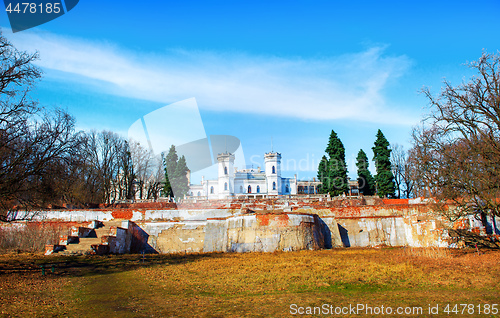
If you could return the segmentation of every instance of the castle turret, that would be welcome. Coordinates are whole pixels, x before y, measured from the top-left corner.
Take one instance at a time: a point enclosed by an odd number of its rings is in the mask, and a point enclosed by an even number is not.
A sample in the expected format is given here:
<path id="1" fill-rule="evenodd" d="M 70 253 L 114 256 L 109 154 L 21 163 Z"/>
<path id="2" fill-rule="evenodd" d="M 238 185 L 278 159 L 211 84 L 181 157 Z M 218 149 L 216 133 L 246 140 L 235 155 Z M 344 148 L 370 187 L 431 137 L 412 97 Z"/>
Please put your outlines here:
<path id="1" fill-rule="evenodd" d="M 234 169 L 234 162 L 235 158 L 234 154 L 226 153 L 228 152 L 217 155 L 218 165 L 218 190 L 219 198 L 222 199 L 226 198 L 234 193 L 234 176 L 235 178 Z"/>
<path id="2" fill-rule="evenodd" d="M 265 171 L 267 183 L 267 191 L 268 195 L 277 195 L 281 193 L 281 154 L 276 152 L 265 153 L 264 159 L 265 157 Z"/>

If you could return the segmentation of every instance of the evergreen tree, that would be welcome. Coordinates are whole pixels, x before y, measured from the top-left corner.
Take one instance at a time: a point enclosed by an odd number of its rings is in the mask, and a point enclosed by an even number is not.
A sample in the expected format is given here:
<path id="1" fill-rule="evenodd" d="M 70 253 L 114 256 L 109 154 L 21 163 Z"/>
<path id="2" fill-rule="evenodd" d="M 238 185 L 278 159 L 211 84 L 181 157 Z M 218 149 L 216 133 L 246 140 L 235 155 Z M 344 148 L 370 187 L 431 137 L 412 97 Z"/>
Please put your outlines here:
<path id="1" fill-rule="evenodd" d="M 165 196 L 169 196 L 173 197 L 174 195 L 172 185 L 174 182 L 174 177 L 176 170 L 177 162 L 178 158 L 174 144 L 170 148 L 168 153 L 166 157 L 163 157 L 163 161 L 165 174 L 165 185 L 163 191 Z"/>
<path id="2" fill-rule="evenodd" d="M 187 177 L 187 173 L 189 170 L 187 166 L 185 157 L 183 156 L 179 159 L 174 145 L 172 145 L 166 157 L 163 157 L 163 161 L 165 173 L 165 178 L 164 195 L 169 196 L 173 196 L 181 198 L 188 193 L 189 187 L 189 183 Z"/>
<path id="3" fill-rule="evenodd" d="M 188 193 L 189 187 L 187 175 L 188 169 L 185 158 L 183 155 L 179 160 L 176 165 L 176 169 L 174 175 L 174 181 L 172 185 L 172 187 L 174 191 L 174 195 L 181 198 Z"/>
<path id="4" fill-rule="evenodd" d="M 328 192 L 329 179 L 328 174 L 328 160 L 324 154 L 318 166 L 318 173 L 317 175 L 318 179 L 321 183 L 321 184 L 318 189 L 318 192 L 323 194 Z"/>
<path id="5" fill-rule="evenodd" d="M 318 168 L 318 175 L 322 173 L 324 179 L 320 181 L 324 182 L 321 190 L 327 192 L 332 196 L 340 195 L 349 191 L 349 188 L 347 176 L 347 170 L 345 160 L 345 149 L 341 141 L 338 137 L 336 133 L 332 130 L 326 150 L 325 150 L 329 157 L 327 160 L 327 164 L 325 165 L 320 162 L 320 166 Z M 326 165 L 326 170 L 319 170 L 325 168 Z"/>
<path id="6" fill-rule="evenodd" d="M 373 195 L 375 191 L 375 181 L 368 168 L 369 166 L 368 158 L 365 152 L 361 149 L 358 153 L 356 160 L 356 164 L 357 168 L 359 191 L 365 195 Z"/>
<path id="7" fill-rule="evenodd" d="M 342 159 L 345 163 L 345 149 L 340 139 L 339 139 L 337 134 L 332 130 L 331 134 L 330 135 L 328 145 L 326 149 L 325 150 L 328 155 L 329 155 L 330 159 L 337 157 Z"/>
<path id="8" fill-rule="evenodd" d="M 391 150 L 389 147 L 389 143 L 379 128 L 376 136 L 376 140 L 373 148 L 374 158 L 377 174 L 375 178 L 378 197 L 394 197 L 395 193 L 395 189 L 394 178 L 391 168 L 390 156 Z"/>

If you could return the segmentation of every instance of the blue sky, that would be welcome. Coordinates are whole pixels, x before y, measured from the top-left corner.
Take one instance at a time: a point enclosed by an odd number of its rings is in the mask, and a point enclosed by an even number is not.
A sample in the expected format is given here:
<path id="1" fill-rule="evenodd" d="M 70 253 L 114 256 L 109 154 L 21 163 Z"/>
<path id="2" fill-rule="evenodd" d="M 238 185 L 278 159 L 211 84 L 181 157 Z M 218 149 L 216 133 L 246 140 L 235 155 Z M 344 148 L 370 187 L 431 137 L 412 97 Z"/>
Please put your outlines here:
<path id="1" fill-rule="evenodd" d="M 298 174 L 299 180 L 315 176 L 316 164 L 324 153 L 330 132 L 334 128 L 345 145 L 350 177 L 355 178 L 354 158 L 361 148 L 371 157 L 376 130 L 380 128 L 391 143 L 399 143 L 408 148 L 411 130 L 420 120 L 428 102 L 418 92 L 425 84 L 438 94 L 443 77 L 456 84 L 472 74 L 463 64 L 477 59 L 483 50 L 496 53 L 500 48 L 499 25 L 500 1 L 305 1 L 119 1 L 80 1 L 73 10 L 61 17 L 33 29 L 12 34 L 5 11 L 1 15 L 1 25 L 5 36 L 21 49 L 40 52 L 39 66 L 46 72 L 35 93 L 41 104 L 63 107 L 76 117 L 79 129 L 110 129 L 126 136 L 130 126 L 140 118 L 163 106 L 193 97 L 196 98 L 206 135 L 223 134 L 237 136 L 241 141 L 247 164 L 258 165 L 259 157 L 270 150 L 272 138 L 275 150 L 282 153 L 285 175 Z M 175 119 L 165 118 L 166 126 Z"/>

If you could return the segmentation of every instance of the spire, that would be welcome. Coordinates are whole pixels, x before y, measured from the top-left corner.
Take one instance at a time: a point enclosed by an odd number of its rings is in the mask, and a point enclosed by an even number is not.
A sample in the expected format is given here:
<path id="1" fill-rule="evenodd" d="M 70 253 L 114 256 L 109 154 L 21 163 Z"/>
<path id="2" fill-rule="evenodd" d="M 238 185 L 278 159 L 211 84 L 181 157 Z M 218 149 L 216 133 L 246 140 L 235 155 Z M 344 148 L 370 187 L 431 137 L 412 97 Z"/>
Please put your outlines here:
<path id="1" fill-rule="evenodd" d="M 273 138 L 271 135 L 271 152 L 273 152 Z"/>

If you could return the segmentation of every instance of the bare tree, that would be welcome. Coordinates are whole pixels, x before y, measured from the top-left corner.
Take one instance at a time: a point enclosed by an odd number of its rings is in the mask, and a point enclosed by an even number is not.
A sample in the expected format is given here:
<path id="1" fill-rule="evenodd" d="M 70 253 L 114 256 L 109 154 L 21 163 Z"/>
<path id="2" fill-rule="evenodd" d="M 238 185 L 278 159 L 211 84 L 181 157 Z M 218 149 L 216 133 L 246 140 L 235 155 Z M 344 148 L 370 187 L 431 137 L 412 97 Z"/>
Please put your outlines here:
<path id="1" fill-rule="evenodd" d="M 397 197 L 410 198 L 413 196 L 413 181 L 412 177 L 413 171 L 411 165 L 410 159 L 409 152 L 404 149 L 400 144 L 394 144 L 390 146 L 392 150 L 391 155 L 391 165 L 397 192 Z"/>
<path id="2" fill-rule="evenodd" d="M 118 197 L 121 200 L 134 200 L 134 182 L 136 177 L 134 171 L 134 164 L 133 164 L 131 152 L 129 144 L 125 139 L 120 139 L 116 146 L 118 165 L 119 172 L 118 177 L 117 187 L 119 188 Z"/>
<path id="3" fill-rule="evenodd" d="M 99 193 L 102 197 L 98 198 L 98 203 L 104 202 L 110 204 L 117 200 L 127 199 L 130 196 L 133 177 L 131 160 L 127 142 L 117 134 L 109 131 L 96 132 L 95 130 L 87 133 L 85 146 L 86 152 L 86 161 L 93 171 L 92 175 L 95 186 L 100 189 Z"/>
<path id="4" fill-rule="evenodd" d="M 146 182 L 149 176 L 150 171 L 152 162 L 152 153 L 147 149 L 143 148 L 137 141 L 129 140 L 130 147 L 133 163 L 135 169 L 136 175 L 136 183 L 135 194 L 140 200 L 145 199 L 147 195 L 146 186 Z"/>
<path id="5" fill-rule="evenodd" d="M 135 173 L 136 178 L 135 182 L 136 186 L 135 192 L 139 199 L 150 199 L 157 200 L 164 184 L 164 170 L 162 164 L 161 156 L 156 156 L 152 151 L 141 146 L 140 143 L 134 141 L 130 141 L 130 146 Z"/>
<path id="6" fill-rule="evenodd" d="M 392 144 L 390 148 L 392 150 L 390 155 L 392 172 L 394 176 L 395 187 L 397 192 L 397 198 L 401 198 L 401 191 L 402 179 L 404 175 L 404 171 L 406 159 L 406 155 L 404 150 L 402 146 L 398 144 Z"/>
<path id="7" fill-rule="evenodd" d="M 430 101 L 431 113 L 425 120 L 423 127 L 414 131 L 414 146 L 412 152 L 418 172 L 414 179 L 418 187 L 418 191 L 442 200 L 451 200 L 460 207 L 450 217 L 456 218 L 462 215 L 481 213 L 500 216 L 500 51 L 497 55 L 483 53 L 480 60 L 467 64 L 478 72 L 476 76 L 456 87 L 445 81 L 440 95 L 435 98 L 427 87 L 422 91 Z"/>
<path id="8" fill-rule="evenodd" d="M 162 192 L 165 181 L 165 175 L 164 171 L 163 162 L 160 156 L 154 156 L 152 159 L 151 173 L 147 183 L 147 199 L 157 200 Z"/>
<path id="9" fill-rule="evenodd" d="M 79 135 L 74 130 L 74 119 L 64 111 L 56 109 L 51 111 L 41 108 L 29 97 L 29 93 L 35 83 L 41 77 L 41 71 L 31 64 L 38 55 L 19 52 L 0 34 L 0 168 L 0 221 L 10 221 L 19 217 L 18 210 L 28 211 L 64 198 L 67 193 L 61 182 L 67 178 L 65 174 L 51 175 L 55 171 L 67 173 L 67 168 L 74 158 L 79 149 L 81 140 Z M 24 218 L 30 213 L 23 213 Z"/>
<path id="10" fill-rule="evenodd" d="M 415 174 L 415 170 L 413 165 L 412 164 L 411 153 L 412 152 L 408 151 L 404 153 L 408 156 L 407 157 L 405 161 L 404 166 L 402 173 L 402 180 L 401 187 L 404 199 L 405 198 L 411 198 L 415 197 L 413 175 Z"/>
<path id="11" fill-rule="evenodd" d="M 128 142 L 117 134 L 107 131 L 75 132 L 75 119 L 64 111 L 59 109 L 49 110 L 40 106 L 30 98 L 30 91 L 41 75 L 41 71 L 31 64 L 39 55 L 19 52 L 0 34 L 0 221 L 12 221 L 20 216 L 29 217 L 29 213 L 18 213 L 19 210 L 28 211 L 53 205 L 87 205 L 93 203 L 111 203 L 115 200 L 134 199 L 134 183 L 136 179 L 135 164 L 132 159 L 132 151 Z M 162 170 L 159 159 L 148 156 L 144 174 L 149 174 L 143 191 L 149 197 L 157 198 L 158 190 L 162 184 L 161 180 Z"/>

